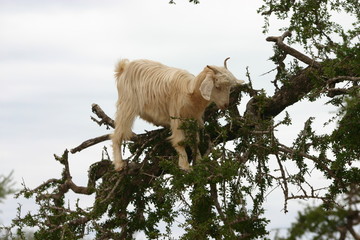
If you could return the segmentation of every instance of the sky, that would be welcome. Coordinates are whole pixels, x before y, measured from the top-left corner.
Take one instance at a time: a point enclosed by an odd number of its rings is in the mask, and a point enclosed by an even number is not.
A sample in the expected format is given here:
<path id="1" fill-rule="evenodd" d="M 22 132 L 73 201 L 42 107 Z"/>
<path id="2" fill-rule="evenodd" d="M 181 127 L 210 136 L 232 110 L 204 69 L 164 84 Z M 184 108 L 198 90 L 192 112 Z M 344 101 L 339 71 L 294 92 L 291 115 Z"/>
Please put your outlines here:
<path id="1" fill-rule="evenodd" d="M 275 21 L 275 26 L 271 26 L 267 36 L 262 33 L 263 19 L 256 11 L 262 1 L 214 0 L 204 0 L 198 5 L 191 4 L 184 0 L 177 0 L 175 5 L 168 4 L 169 0 L 107 0 L 101 1 L 87 0 L 0 0 L 0 175 L 8 175 L 12 170 L 16 188 L 20 189 L 23 182 L 32 189 L 50 178 L 59 177 L 62 167 L 53 159 L 53 154 L 61 155 L 65 149 L 71 149 L 85 140 L 110 132 L 90 120 L 92 103 L 97 103 L 112 118 L 115 113 L 115 104 L 117 97 L 113 72 L 116 62 L 123 58 L 134 59 L 150 59 L 197 74 L 207 65 L 222 65 L 225 58 L 229 56 L 228 67 L 238 79 L 246 79 L 246 66 L 249 68 L 254 87 L 258 89 L 265 88 L 271 96 L 273 89 L 271 82 L 273 75 L 261 76 L 275 67 L 272 62 L 268 60 L 272 53 L 272 44 L 264 41 L 268 35 L 281 35 L 278 29 L 281 23 Z M 293 126 L 278 132 L 278 136 L 286 143 L 291 143 L 306 119 L 315 114 L 321 119 L 328 115 L 333 110 L 320 103 L 309 106 L 305 101 L 287 109 L 296 116 Z M 271 221 L 269 229 L 288 227 L 301 207 L 297 201 L 289 204 L 289 213 L 285 214 L 283 209 L 282 195 L 276 192 L 268 198 L 266 215 Z M 74 181 L 80 185 L 85 185 L 88 166 L 101 159 L 101 150 L 105 144 L 109 149 L 111 145 L 107 142 L 70 156 L 70 166 Z M 22 204 L 25 211 L 34 209 L 33 201 L 9 197 L 0 204 L 0 224 L 8 224 L 15 216 L 18 203 Z M 154 127 L 141 121 L 136 121 L 134 131 L 139 133 Z M 239 109 L 245 109 L 246 101 L 243 101 Z"/>

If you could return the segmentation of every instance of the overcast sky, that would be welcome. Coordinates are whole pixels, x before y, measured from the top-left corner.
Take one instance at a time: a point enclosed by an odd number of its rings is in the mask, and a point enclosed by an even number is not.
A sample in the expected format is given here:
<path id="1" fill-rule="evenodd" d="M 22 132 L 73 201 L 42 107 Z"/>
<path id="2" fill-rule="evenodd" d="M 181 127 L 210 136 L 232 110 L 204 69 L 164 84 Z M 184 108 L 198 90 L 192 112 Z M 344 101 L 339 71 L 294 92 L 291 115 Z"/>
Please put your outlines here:
<path id="1" fill-rule="evenodd" d="M 114 115 L 117 96 L 113 75 L 114 65 L 121 58 L 135 59 L 144 58 L 159 61 L 167 65 L 182 68 L 196 74 L 207 64 L 222 65 L 225 58 L 229 56 L 228 67 L 238 78 L 246 80 L 245 69 L 249 67 L 255 88 L 263 88 L 272 93 L 271 82 L 273 75 L 259 76 L 275 67 L 268 59 L 272 53 L 272 44 L 265 41 L 266 35 L 262 34 L 263 18 L 255 12 L 261 1 L 217 0 L 203 0 L 200 5 L 193 5 L 184 0 L 177 0 L 175 5 L 169 5 L 167 0 L 106 0 L 102 1 L 88 0 L 0 0 L 0 160 L 1 164 L 0 173 L 6 175 L 13 170 L 17 188 L 23 180 L 29 188 L 33 188 L 50 178 L 60 176 L 61 167 L 53 158 L 54 153 L 60 155 L 67 148 L 73 148 L 85 140 L 107 133 L 106 129 L 98 127 L 90 118 L 92 102 L 99 104 L 110 117 Z M 101 149 L 107 142 L 91 149 L 70 156 L 72 174 L 76 183 L 85 184 L 88 166 L 101 159 Z M 281 195 L 276 195 L 268 202 L 269 210 L 265 215 L 273 220 L 269 228 L 286 227 L 296 214 L 299 205 L 294 202 L 289 205 L 290 213 L 284 215 Z M 25 212 L 35 207 L 31 201 L 17 200 L 9 197 L 0 206 L 0 223 L 8 224 L 15 215 L 18 201 L 24 205 Z M 303 119 L 318 111 L 314 106 L 310 109 L 301 104 L 296 107 L 301 110 L 307 109 L 307 115 L 301 114 L 295 126 L 278 135 L 286 136 L 284 141 L 290 142 L 302 125 Z M 135 132 L 142 132 L 152 126 L 137 122 Z M 277 26 L 271 28 L 269 35 L 281 35 Z M 330 111 L 319 105 L 325 115 Z"/>

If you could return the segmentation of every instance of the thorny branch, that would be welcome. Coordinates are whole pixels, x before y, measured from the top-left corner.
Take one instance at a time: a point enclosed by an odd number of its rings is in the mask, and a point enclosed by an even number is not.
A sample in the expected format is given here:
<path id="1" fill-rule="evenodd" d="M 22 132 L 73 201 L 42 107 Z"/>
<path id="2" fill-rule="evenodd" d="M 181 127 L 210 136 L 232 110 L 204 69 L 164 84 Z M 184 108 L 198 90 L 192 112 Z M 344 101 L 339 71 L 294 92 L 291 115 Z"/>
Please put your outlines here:
<path id="1" fill-rule="evenodd" d="M 281 152 L 294 155 L 297 154 L 305 158 L 309 159 L 313 161 L 328 174 L 337 181 L 341 182 L 341 180 L 337 178 L 337 177 L 333 170 L 329 169 L 326 165 L 325 163 L 327 162 L 331 162 L 331 160 L 327 159 L 322 159 L 319 157 L 313 156 L 303 152 L 299 152 L 286 146 L 282 144 L 279 144 L 278 146 L 278 150 Z"/>
<path id="2" fill-rule="evenodd" d="M 281 186 L 284 196 L 284 197 L 286 200 L 289 195 L 289 191 L 287 183 L 287 179 L 284 168 L 282 164 L 279 156 L 277 155 L 279 154 L 275 154 L 277 161 L 281 174 L 282 184 L 280 181 L 279 185 Z M 284 212 L 287 213 L 287 202 L 285 199 L 284 204 Z"/>
<path id="3" fill-rule="evenodd" d="M 323 157 L 318 157 L 296 150 L 286 146 L 283 144 L 279 143 L 276 147 L 277 151 L 274 154 L 277 159 L 278 164 L 281 175 L 279 184 L 283 190 L 284 198 L 284 211 L 287 212 L 287 201 L 294 199 L 310 199 L 310 198 L 323 200 L 324 202 L 333 201 L 324 196 L 320 196 L 318 192 L 323 189 L 315 190 L 309 183 L 305 182 L 310 189 L 309 193 L 299 184 L 298 186 L 301 190 L 303 194 L 295 195 L 289 193 L 288 181 L 288 177 L 284 169 L 283 163 L 282 163 L 278 154 L 290 154 L 289 158 L 295 155 L 298 155 L 307 159 L 313 161 L 316 166 L 327 175 L 331 177 L 334 181 L 338 182 L 339 186 L 345 189 L 347 185 L 335 174 L 333 170 L 328 167 L 327 164 L 332 162 L 331 160 Z"/>

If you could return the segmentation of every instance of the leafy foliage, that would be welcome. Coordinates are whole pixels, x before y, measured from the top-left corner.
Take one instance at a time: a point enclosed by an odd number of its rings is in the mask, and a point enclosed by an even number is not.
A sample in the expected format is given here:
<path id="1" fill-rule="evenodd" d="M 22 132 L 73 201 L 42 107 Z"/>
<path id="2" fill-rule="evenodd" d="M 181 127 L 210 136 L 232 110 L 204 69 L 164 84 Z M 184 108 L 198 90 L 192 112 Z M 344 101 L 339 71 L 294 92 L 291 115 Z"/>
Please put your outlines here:
<path id="1" fill-rule="evenodd" d="M 257 11 L 265 17 L 264 31 L 267 32 L 269 29 L 271 19 L 271 15 L 275 15 L 278 19 L 287 20 L 287 27 L 282 29 L 283 31 L 288 30 L 297 34 L 291 40 L 292 43 L 299 43 L 309 51 L 316 50 L 320 57 L 323 53 L 325 56 L 338 48 L 345 47 L 349 49 L 355 46 L 353 40 L 359 35 L 360 27 L 360 5 L 359 1 L 355 0 L 307 0 L 303 1 L 291 0 L 264 0 L 264 5 Z M 341 13 L 352 16 L 353 20 L 352 25 L 347 26 L 339 24 L 337 18 Z"/>
<path id="2" fill-rule="evenodd" d="M 336 233 L 344 223 L 339 220 L 349 214 L 344 206 L 337 203 L 338 197 L 350 195 L 360 180 L 360 170 L 357 166 L 359 159 L 359 117 L 360 107 L 358 83 L 360 79 L 359 20 L 359 2 L 354 0 L 342 1 L 308 0 L 304 1 L 286 0 L 264 0 L 264 5 L 257 11 L 265 17 L 265 32 L 269 29 L 271 16 L 288 21 L 285 34 L 277 37 L 268 37 L 267 41 L 274 42 L 274 55 L 271 59 L 276 65 L 277 75 L 273 81 L 276 91 L 271 97 L 264 89 L 254 89 L 248 72 L 249 84 L 235 88 L 231 94 L 229 110 L 219 111 L 212 105 L 206 110 L 204 130 L 199 128 L 194 120 L 182 119 L 182 128 L 186 133 L 187 139 L 183 144 L 189 146 L 187 150 L 189 156 L 196 156 L 198 148 L 203 158 L 200 162 L 193 162 L 193 170 L 187 173 L 179 169 L 176 163 L 176 153 L 167 140 L 169 129 L 160 129 L 135 136 L 126 145 L 130 155 L 126 170 L 115 172 L 105 148 L 101 160 L 89 167 L 87 186 L 78 186 L 72 180 L 69 165 L 70 157 L 67 149 L 62 156 L 54 156 L 63 168 L 62 177 L 48 180 L 35 189 L 25 188 L 18 194 L 27 198 L 34 198 L 39 208 L 38 212 L 22 215 L 20 206 L 18 215 L 10 228 L 17 230 L 19 236 L 23 236 L 24 227 L 36 227 L 35 239 L 79 239 L 91 233 L 97 239 L 135 239 L 137 234 L 144 234 L 149 239 L 174 239 L 174 232 L 180 231 L 178 239 L 266 239 L 268 235 L 267 225 L 270 221 L 264 218 L 266 196 L 275 188 L 282 188 L 284 209 L 286 213 L 288 201 L 296 199 L 316 199 L 322 201 L 322 207 L 308 209 L 299 215 L 299 223 L 294 225 L 289 234 L 291 240 L 308 232 L 329 238 L 347 233 L 346 229 Z M 313 126 L 314 116 L 308 119 L 291 146 L 284 145 L 275 133 L 279 127 L 291 125 L 292 119 L 288 113 L 280 120 L 278 115 L 293 104 L 305 99 L 316 101 L 324 96 L 331 99 L 327 102 L 339 108 L 339 113 L 334 117 L 329 116 L 329 121 L 338 123 L 333 132 L 319 135 Z M 71 206 L 66 201 L 66 196 L 70 191 L 80 195 L 93 195 L 94 201 L 90 207 L 81 208 L 80 200 Z M 334 12 L 344 12 L 355 17 L 352 26 L 346 28 L 335 22 L 332 16 Z M 102 121 L 95 121 L 113 128 L 114 122 L 100 109 L 93 104 L 93 111 Z M 74 153 L 108 138 L 109 134 L 87 141 L 70 151 Z M 328 180 L 328 185 L 317 188 L 311 183 L 314 171 Z M 250 95 L 244 114 L 240 114 L 237 107 L 244 94 Z M 308 56 L 284 43 L 287 39 L 289 44 L 300 44 Z M 288 56 L 292 56 L 294 60 L 285 62 Z M 195 141 L 199 132 L 200 142 Z"/>
<path id="3" fill-rule="evenodd" d="M 13 187 L 14 184 L 12 179 L 14 178 L 12 176 L 13 172 L 12 172 L 7 176 L 1 175 L 0 178 L 0 204 L 3 198 L 4 199 L 6 196 L 15 192 L 15 190 Z"/>

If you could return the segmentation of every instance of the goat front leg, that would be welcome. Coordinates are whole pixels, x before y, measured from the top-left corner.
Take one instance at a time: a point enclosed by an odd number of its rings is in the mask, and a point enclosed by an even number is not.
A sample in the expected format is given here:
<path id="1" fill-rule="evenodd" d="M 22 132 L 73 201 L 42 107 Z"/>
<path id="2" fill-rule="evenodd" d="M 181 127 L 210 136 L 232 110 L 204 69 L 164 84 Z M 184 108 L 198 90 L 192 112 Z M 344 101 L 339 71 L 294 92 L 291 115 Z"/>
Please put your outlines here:
<path id="1" fill-rule="evenodd" d="M 113 133 L 112 138 L 113 146 L 112 144 L 113 150 L 113 154 L 114 158 L 113 161 L 114 167 L 116 171 L 120 171 L 125 167 L 125 163 L 122 158 L 121 148 L 122 142 L 123 140 L 121 136 L 114 134 Z"/>
<path id="2" fill-rule="evenodd" d="M 188 171 L 190 170 L 190 166 L 188 161 L 188 157 L 184 147 L 180 144 L 185 140 L 185 136 L 184 133 L 180 128 L 179 130 L 180 121 L 176 119 L 174 120 L 172 120 L 171 125 L 172 134 L 170 137 L 171 142 L 173 146 L 177 152 L 179 156 L 179 160 L 178 163 L 180 168 L 186 171 Z"/>
<path id="3" fill-rule="evenodd" d="M 187 171 L 191 170 L 187 155 L 184 147 L 179 145 L 176 146 L 174 146 L 179 155 L 178 166 L 179 164 L 180 169 Z"/>

